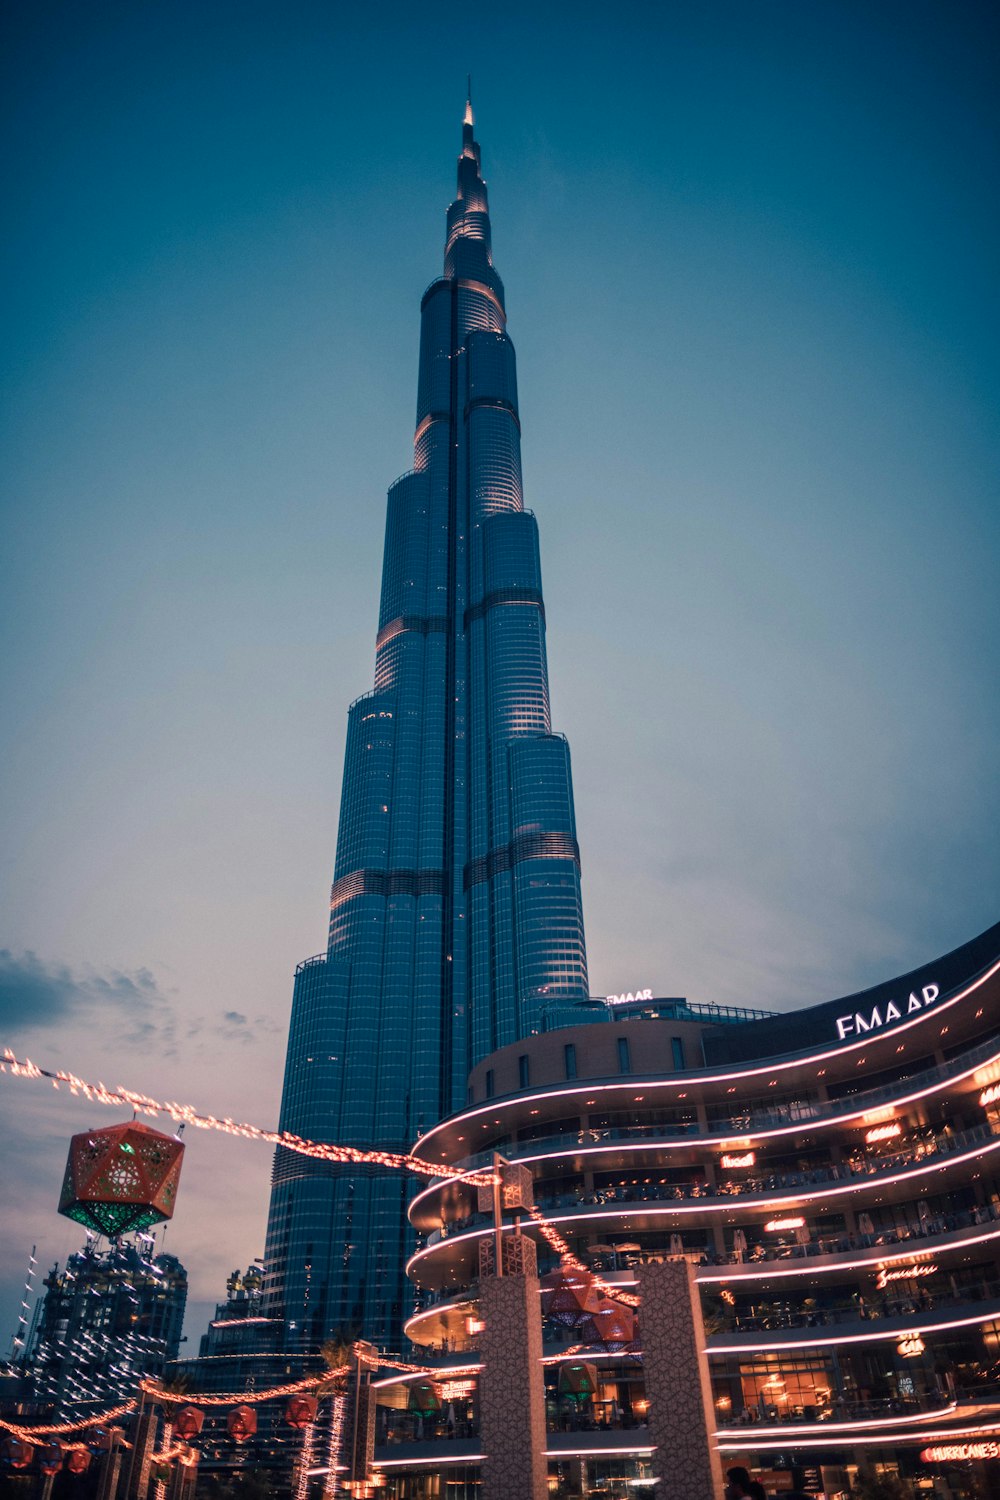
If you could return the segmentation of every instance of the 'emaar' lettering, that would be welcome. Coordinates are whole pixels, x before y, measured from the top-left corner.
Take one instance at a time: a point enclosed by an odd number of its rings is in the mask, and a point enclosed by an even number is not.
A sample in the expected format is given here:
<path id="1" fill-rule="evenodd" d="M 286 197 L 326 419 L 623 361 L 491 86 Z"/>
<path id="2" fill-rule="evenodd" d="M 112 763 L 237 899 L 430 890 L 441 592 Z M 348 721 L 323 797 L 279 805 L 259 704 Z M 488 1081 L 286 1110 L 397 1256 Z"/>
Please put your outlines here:
<path id="1" fill-rule="evenodd" d="M 876 1030 L 901 1019 L 903 1015 L 911 1015 L 934 1003 L 940 994 L 938 985 L 931 984 L 922 988 L 919 992 L 911 992 L 905 1005 L 891 1000 L 884 1007 L 874 1006 L 871 1010 L 838 1017 L 836 1021 L 837 1032 L 840 1039 L 844 1040 L 853 1035 L 858 1036 Z"/>

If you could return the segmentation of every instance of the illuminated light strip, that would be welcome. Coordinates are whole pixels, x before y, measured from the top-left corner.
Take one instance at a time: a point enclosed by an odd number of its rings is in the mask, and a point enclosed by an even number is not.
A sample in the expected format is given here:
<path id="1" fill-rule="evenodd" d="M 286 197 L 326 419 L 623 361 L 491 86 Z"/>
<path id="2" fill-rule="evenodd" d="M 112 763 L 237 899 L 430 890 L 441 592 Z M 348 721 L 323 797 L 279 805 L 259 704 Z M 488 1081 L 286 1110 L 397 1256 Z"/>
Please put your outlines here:
<path id="1" fill-rule="evenodd" d="M 568 1143 L 560 1149 L 535 1155 L 516 1156 L 514 1164 L 555 1160 L 565 1156 L 602 1155 L 609 1152 L 717 1149 L 733 1138 L 731 1131 L 725 1135 L 699 1135 L 681 1138 L 654 1137 L 644 1141 L 608 1140 L 595 1145 Z M 872 1111 L 860 1109 L 856 1112 L 816 1118 L 793 1125 L 751 1132 L 747 1139 L 759 1142 L 790 1135 L 801 1135 L 804 1129 L 817 1130 L 839 1125 L 850 1125 Z M 894 1100 L 892 1108 L 902 1107 L 929 1097 L 1000 1061 L 1000 1052 L 992 1058 L 974 1065 L 932 1085 Z M 440 1191 L 452 1180 L 466 1180 L 472 1185 L 479 1185 L 476 1169 L 467 1169 L 456 1176 L 455 1169 L 442 1164 L 440 1175 L 444 1179 L 421 1190 L 410 1203 L 410 1211 L 432 1194 Z M 544 1100 L 587 1091 L 575 1088 L 530 1096 L 532 1100 Z M 655 1081 L 644 1081 L 643 1087 L 649 1089 L 669 1086 Z M 621 1085 L 593 1085 L 593 1090 L 616 1089 Z M 497 1107 L 504 1107 L 504 1103 L 520 1102 L 520 1095 L 517 1100 L 501 1102 Z M 452 1123 L 460 1123 L 467 1117 L 459 1116 Z M 422 1142 L 433 1132 L 427 1132 Z"/>
<path id="2" fill-rule="evenodd" d="M 675 1076 L 668 1081 L 643 1079 L 639 1074 L 614 1083 L 596 1084 L 578 1083 L 571 1088 L 518 1094 L 503 1100 L 492 1100 L 479 1107 L 450 1117 L 425 1133 L 421 1140 L 425 1146 L 438 1132 L 486 1114 L 495 1115 L 497 1109 L 528 1103 L 543 1102 L 549 1098 L 619 1090 L 639 1084 L 645 1089 L 690 1087 L 692 1080 L 699 1086 L 744 1079 L 810 1065 L 845 1055 L 857 1049 L 872 1046 L 883 1037 L 896 1036 L 927 1019 L 931 1014 L 939 1014 L 966 998 L 1000 971 L 1000 959 L 964 990 L 943 1002 L 936 1002 L 933 1009 L 878 1035 L 817 1053 L 799 1055 L 784 1061 L 773 1060 L 760 1067 L 716 1074 Z M 964 1073 L 945 1081 L 946 1085 L 990 1065 L 990 1058 Z M 730 1130 L 725 1137 L 715 1137 L 718 1143 L 732 1139 L 734 1132 L 744 1137 L 748 1132 Z M 804 1127 L 815 1128 L 816 1122 L 806 1121 L 789 1128 L 800 1133 Z M 872 1105 L 857 1114 L 869 1113 Z M 838 1120 L 855 1116 L 837 1116 Z M 784 1129 L 777 1134 L 790 1133 Z"/>
<path id="3" fill-rule="evenodd" d="M 929 1415 L 926 1411 L 906 1416 L 859 1420 L 854 1422 L 838 1421 L 834 1424 L 830 1422 L 785 1424 L 780 1427 L 755 1424 L 754 1431 L 766 1437 L 788 1436 L 789 1427 L 794 1426 L 795 1433 L 810 1433 L 827 1432 L 834 1425 L 839 1433 L 879 1427 L 891 1427 L 925 1421 Z M 717 1428 L 715 1435 L 718 1440 L 735 1439 L 741 1434 L 746 1434 L 747 1428 Z M 958 1402 L 952 1401 L 948 1406 L 940 1408 L 934 1415 L 944 1418 L 953 1414 L 958 1408 Z M 743 1446 L 754 1446 L 745 1442 Z"/>
<path id="4" fill-rule="evenodd" d="M 830 1332 L 828 1327 L 815 1330 L 817 1337 L 761 1342 L 755 1335 L 753 1344 L 726 1345 L 706 1342 L 706 1351 L 709 1355 L 743 1353 L 749 1349 L 755 1351 L 781 1350 L 791 1352 L 797 1349 L 833 1345 L 876 1342 L 882 1340 L 898 1340 L 905 1337 L 916 1337 L 962 1327 L 976 1326 L 996 1320 L 1000 1311 L 995 1301 L 991 1310 L 972 1317 L 936 1323 L 923 1319 L 918 1328 L 906 1328 L 862 1334 L 838 1335 Z"/>
<path id="5" fill-rule="evenodd" d="M 752 1429 L 747 1429 L 747 1435 L 740 1441 L 727 1441 L 717 1444 L 721 1452 L 744 1452 L 759 1447 L 763 1449 L 786 1449 L 792 1447 L 828 1447 L 845 1446 L 857 1441 L 845 1436 L 841 1441 L 834 1435 L 823 1437 L 806 1437 L 801 1440 L 791 1441 L 792 1435 L 788 1430 L 781 1439 L 767 1438 L 758 1445 L 751 1440 Z M 945 1430 L 933 1429 L 922 1432 L 887 1433 L 886 1442 L 908 1445 L 915 1442 L 929 1440 L 941 1443 L 960 1437 L 991 1437 L 1000 1432 L 995 1420 L 986 1426 Z M 879 1437 L 869 1434 L 864 1441 L 877 1443 Z"/>
<path id="6" fill-rule="evenodd" d="M 373 1467 L 377 1470 L 389 1468 L 414 1467 L 420 1467 L 431 1463 L 436 1467 L 448 1464 L 485 1462 L 486 1455 L 481 1453 L 475 1454 L 451 1455 L 439 1455 L 435 1454 L 422 1458 L 384 1459 L 376 1459 Z"/>
<path id="7" fill-rule="evenodd" d="M 459 1377 L 481 1373 L 483 1366 L 481 1362 L 458 1367 L 433 1366 L 429 1367 L 405 1367 L 411 1372 L 401 1376 L 384 1377 L 372 1383 L 372 1389 L 379 1389 L 408 1384 L 412 1380 L 425 1376 L 440 1383 Z M 558 1354 L 543 1356 L 540 1362 L 546 1368 L 573 1359 L 585 1359 L 588 1363 L 609 1359 L 641 1359 L 643 1352 L 635 1350 L 596 1350 L 584 1345 L 570 1347 Z"/>
<path id="8" fill-rule="evenodd" d="M 0 1420 L 0 1430 L 7 1431 L 22 1440 L 30 1442 L 37 1437 L 67 1434 L 102 1425 L 115 1420 L 134 1411 L 138 1402 L 133 1399 L 118 1406 L 80 1421 L 57 1424 L 30 1426 L 24 1426 Z"/>
<path id="9" fill-rule="evenodd" d="M 280 1146 L 299 1154 L 334 1163 L 371 1164 L 433 1177 L 466 1175 L 457 1169 L 432 1163 L 409 1153 L 398 1153 L 313 1142 L 287 1132 L 279 1132 L 198 1113 L 191 1106 L 172 1101 L 162 1102 L 120 1086 L 111 1091 L 102 1083 L 92 1084 L 64 1070 L 53 1071 L 40 1068 L 29 1060 L 20 1061 L 9 1048 L 5 1048 L 0 1066 L 0 1072 L 10 1072 L 12 1076 L 30 1079 L 49 1078 L 56 1089 L 63 1082 L 74 1096 L 81 1094 L 90 1101 L 112 1106 L 124 1105 L 152 1117 L 167 1115 L 175 1122 Z M 491 1185 L 494 1179 L 491 1172 L 468 1175 L 469 1183 Z"/>
<path id="10" fill-rule="evenodd" d="M 614 1456 L 627 1457 L 632 1456 L 649 1457 L 656 1451 L 653 1445 L 632 1445 L 625 1447 L 607 1447 L 565 1448 L 552 1450 L 546 1449 L 543 1456 L 550 1459 L 598 1456 Z M 420 1468 L 432 1464 L 436 1467 L 448 1464 L 473 1463 L 485 1462 L 486 1454 L 441 1455 L 434 1453 L 421 1458 L 387 1459 L 377 1459 L 374 1466 L 376 1470 L 391 1468 Z"/>
<path id="11" fill-rule="evenodd" d="M 655 1200 L 618 1204 L 600 1213 L 583 1213 L 563 1214 L 546 1222 L 551 1226 L 557 1223 L 577 1224 L 582 1220 L 597 1220 L 606 1222 L 617 1215 L 629 1218 L 671 1215 L 704 1214 L 710 1210 L 732 1213 L 736 1207 L 744 1206 L 753 1211 L 786 1205 L 798 1199 L 815 1200 L 866 1191 L 905 1181 L 970 1160 L 1000 1148 L 1000 1137 L 971 1151 L 932 1159 L 929 1163 L 895 1174 L 877 1174 L 862 1180 L 849 1179 L 825 1189 L 806 1184 L 799 1190 L 789 1189 L 778 1196 L 735 1195 L 720 1195 L 718 1199 L 703 1198 L 689 1202 L 675 1202 L 667 1206 L 656 1206 Z M 484 1235 L 494 1233 L 491 1227 L 447 1237 L 417 1252 L 407 1263 L 406 1271 L 428 1256 L 459 1243 L 469 1245 Z M 539 1158 L 521 1158 L 520 1162 Z"/>

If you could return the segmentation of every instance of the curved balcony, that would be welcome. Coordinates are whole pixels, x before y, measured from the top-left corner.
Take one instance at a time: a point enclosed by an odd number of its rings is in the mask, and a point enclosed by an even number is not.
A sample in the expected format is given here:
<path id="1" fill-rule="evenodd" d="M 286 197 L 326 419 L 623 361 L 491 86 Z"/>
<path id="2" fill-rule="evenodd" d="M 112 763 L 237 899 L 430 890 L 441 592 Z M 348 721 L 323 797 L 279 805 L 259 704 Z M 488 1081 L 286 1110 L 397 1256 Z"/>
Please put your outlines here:
<path id="1" fill-rule="evenodd" d="M 705 1148 L 715 1151 L 737 1139 L 755 1143 L 845 1123 L 890 1104 L 900 1107 L 932 1095 L 992 1062 L 1000 1063 L 1000 1045 L 991 1038 L 942 1064 L 895 1082 L 828 1101 L 796 1101 L 766 1110 L 736 1110 L 725 1119 L 715 1119 L 704 1132 L 698 1123 L 669 1126 L 651 1124 L 614 1127 L 581 1127 L 529 1141 L 498 1143 L 510 1161 L 528 1163 L 570 1155 L 592 1159 L 608 1152 Z M 437 1179 L 417 1194 L 409 1208 L 411 1221 L 416 1227 L 427 1229 L 440 1218 L 436 1197 L 447 1189 L 454 1195 L 459 1188 L 454 1178 Z M 470 1174 L 492 1165 L 492 1149 L 469 1154 L 453 1164 Z M 670 1084 L 698 1083 L 696 1074 L 673 1077 Z M 650 1082 L 635 1074 L 629 1078 L 629 1086 L 647 1088 Z M 598 1085 L 593 1081 L 573 1088 L 578 1095 Z M 517 1100 L 518 1096 L 496 1102 L 497 1108 Z M 541 1093 L 532 1097 L 544 1101 L 546 1096 Z"/>
<path id="2" fill-rule="evenodd" d="M 945 1332 L 957 1328 L 976 1326 L 1000 1317 L 1000 1281 L 985 1281 L 960 1289 L 957 1295 L 938 1294 L 921 1307 L 916 1300 L 893 1297 L 884 1303 L 875 1298 L 867 1302 L 860 1297 L 848 1305 L 808 1308 L 802 1305 L 767 1312 L 733 1315 L 731 1328 L 713 1334 L 706 1339 L 706 1351 L 712 1355 L 783 1351 L 806 1347 L 866 1343 Z"/>
<path id="3" fill-rule="evenodd" d="M 914 1199 L 926 1191 L 925 1176 L 997 1150 L 1000 1140 L 989 1121 L 965 1131 L 944 1134 L 920 1143 L 920 1149 L 883 1156 L 856 1166 L 848 1163 L 802 1172 L 777 1173 L 768 1178 L 724 1184 L 722 1190 L 705 1183 L 667 1185 L 652 1184 L 639 1196 L 539 1199 L 539 1208 L 554 1226 L 579 1233 L 588 1228 L 603 1238 L 610 1232 L 636 1233 L 682 1225 L 685 1219 L 726 1214 L 732 1223 L 734 1209 L 740 1209 L 740 1223 L 752 1214 L 783 1210 L 828 1199 L 852 1199 L 859 1193 L 901 1183 L 913 1186 Z M 420 1286 L 464 1285 L 476 1250 L 479 1238 L 490 1232 L 491 1216 L 476 1213 L 433 1231 L 408 1263 L 407 1274 Z M 607 1228 L 618 1218 L 622 1221 L 621 1230 Z"/>

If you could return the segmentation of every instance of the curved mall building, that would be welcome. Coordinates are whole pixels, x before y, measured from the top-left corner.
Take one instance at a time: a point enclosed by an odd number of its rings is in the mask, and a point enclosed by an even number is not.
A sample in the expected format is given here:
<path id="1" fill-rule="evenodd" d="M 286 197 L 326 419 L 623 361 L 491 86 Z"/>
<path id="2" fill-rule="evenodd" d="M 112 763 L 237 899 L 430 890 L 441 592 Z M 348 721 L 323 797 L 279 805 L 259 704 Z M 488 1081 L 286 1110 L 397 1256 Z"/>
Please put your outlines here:
<path id="1" fill-rule="evenodd" d="M 921 1494 L 950 1499 L 996 1493 L 1000 1426 L 1000 924 L 940 960 L 857 995 L 779 1016 L 628 995 L 552 1009 L 540 1033 L 491 1053 L 470 1075 L 467 1106 L 422 1135 L 415 1150 L 469 1175 L 435 1180 L 416 1194 L 409 1211 L 420 1245 L 407 1266 L 419 1307 L 407 1325 L 413 1359 L 433 1371 L 389 1376 L 377 1382 L 376 1464 L 397 1500 L 478 1496 L 484 1465 L 531 1438 L 494 1409 L 486 1442 L 481 1265 L 496 1237 L 489 1206 L 469 1179 L 501 1157 L 531 1170 L 535 1209 L 567 1245 L 582 1275 L 560 1275 L 560 1258 L 530 1212 L 505 1213 L 504 1242 L 522 1234 L 536 1244 L 544 1342 L 529 1356 L 544 1387 L 544 1458 L 549 1494 L 635 1496 L 670 1472 L 692 1438 L 692 1419 L 658 1393 L 651 1362 L 661 1326 L 643 1311 L 643 1286 L 671 1265 L 696 1283 L 692 1344 L 698 1365 L 687 1384 L 705 1388 L 705 1442 L 726 1466 L 745 1464 L 772 1490 L 845 1496 L 860 1469 L 899 1473 Z M 585 1315 L 602 1284 L 639 1300 L 634 1326 L 600 1326 Z M 491 1396 L 495 1407 L 506 1379 L 499 1365 Z"/>

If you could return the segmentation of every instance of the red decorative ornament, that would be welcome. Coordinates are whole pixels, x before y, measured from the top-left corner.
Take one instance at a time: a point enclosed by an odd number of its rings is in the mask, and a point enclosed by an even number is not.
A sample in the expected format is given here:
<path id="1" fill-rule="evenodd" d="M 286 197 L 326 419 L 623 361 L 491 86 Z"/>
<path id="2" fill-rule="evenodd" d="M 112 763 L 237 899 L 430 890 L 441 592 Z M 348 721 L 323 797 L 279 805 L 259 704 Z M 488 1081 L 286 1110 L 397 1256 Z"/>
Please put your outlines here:
<path id="1" fill-rule="evenodd" d="M 173 1425 L 174 1432 L 178 1439 L 187 1442 L 199 1435 L 202 1429 L 205 1418 L 204 1411 L 194 1406 L 184 1406 L 176 1415 Z"/>
<path id="2" fill-rule="evenodd" d="M 227 1429 L 231 1437 L 238 1443 L 248 1442 L 257 1432 L 257 1414 L 251 1406 L 241 1405 L 233 1409 L 227 1417 Z"/>
<path id="3" fill-rule="evenodd" d="M 81 1475 L 86 1472 L 91 1462 L 91 1454 L 86 1449 L 71 1449 L 67 1455 L 66 1466 L 69 1472 L 75 1475 Z"/>
<path id="4" fill-rule="evenodd" d="M 54 1442 L 50 1442 L 39 1447 L 37 1451 L 37 1458 L 40 1470 L 44 1475 L 56 1474 L 63 1465 L 63 1450 L 60 1444 Z"/>
<path id="5" fill-rule="evenodd" d="M 173 1214 L 184 1149 L 182 1142 L 140 1123 L 133 1121 L 72 1136 L 58 1212 L 110 1238 L 169 1219 Z"/>
<path id="6" fill-rule="evenodd" d="M 633 1342 L 635 1335 L 635 1319 L 631 1309 L 608 1299 L 601 1299 L 600 1303 L 580 1327 L 582 1337 L 589 1342 L 598 1342 L 610 1349 L 622 1349 Z"/>
<path id="7" fill-rule="evenodd" d="M 597 1311 L 602 1301 L 591 1272 L 564 1267 L 542 1278 L 541 1312 L 543 1316 L 570 1328 L 580 1327 L 592 1312 Z"/>
<path id="8" fill-rule="evenodd" d="M 318 1402 L 316 1396 L 306 1395 L 296 1395 L 291 1398 L 286 1409 L 286 1421 L 292 1428 L 303 1429 L 312 1424 L 316 1418 L 318 1407 Z"/>
<path id="9" fill-rule="evenodd" d="M 19 1469 L 27 1467 L 32 1461 L 34 1450 L 33 1445 L 16 1438 L 7 1437 L 0 1446 L 0 1453 L 12 1468 Z"/>

